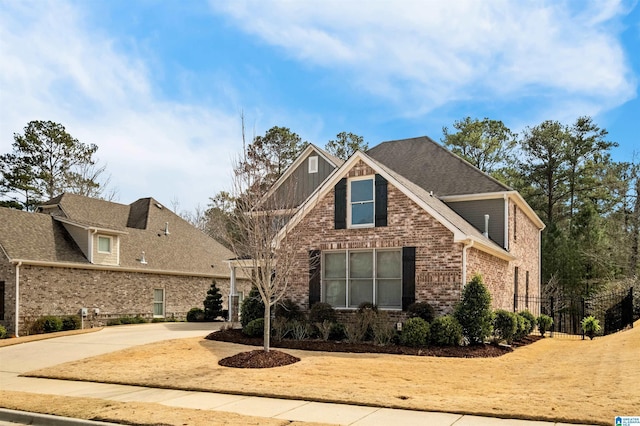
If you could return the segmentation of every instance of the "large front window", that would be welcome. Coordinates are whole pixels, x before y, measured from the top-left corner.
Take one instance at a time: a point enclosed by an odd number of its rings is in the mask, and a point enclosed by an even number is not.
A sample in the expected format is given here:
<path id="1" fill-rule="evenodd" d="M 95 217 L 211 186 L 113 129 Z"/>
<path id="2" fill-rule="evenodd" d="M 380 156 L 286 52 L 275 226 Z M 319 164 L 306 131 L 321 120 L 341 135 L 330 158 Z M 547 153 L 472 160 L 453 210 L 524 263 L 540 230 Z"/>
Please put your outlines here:
<path id="1" fill-rule="evenodd" d="M 374 225 L 374 180 L 370 178 L 365 179 L 351 180 L 349 188 L 350 222 L 351 227 L 365 227 Z"/>
<path id="2" fill-rule="evenodd" d="M 323 258 L 323 300 L 336 308 L 357 308 L 361 303 L 366 302 L 375 303 L 379 308 L 394 309 L 401 309 L 402 303 L 402 256 L 400 250 L 348 250 L 344 251 L 325 252 Z"/>

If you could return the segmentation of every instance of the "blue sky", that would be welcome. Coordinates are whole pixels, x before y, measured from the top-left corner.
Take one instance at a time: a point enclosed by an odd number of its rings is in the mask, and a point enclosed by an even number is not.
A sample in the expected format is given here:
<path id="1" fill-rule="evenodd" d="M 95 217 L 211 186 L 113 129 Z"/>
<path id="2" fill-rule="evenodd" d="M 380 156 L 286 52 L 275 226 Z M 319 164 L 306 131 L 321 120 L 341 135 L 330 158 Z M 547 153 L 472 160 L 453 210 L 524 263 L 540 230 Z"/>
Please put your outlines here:
<path id="1" fill-rule="evenodd" d="M 262 135 L 272 126 L 287 126 L 306 140 L 322 147 L 342 130 L 359 134 L 372 146 L 382 141 L 426 135 L 440 141 L 443 128 L 466 116 L 501 120 L 516 133 L 549 119 L 571 124 L 578 116 L 589 115 L 621 146 L 613 150 L 615 160 L 630 160 L 635 151 L 640 155 L 640 102 L 637 95 L 640 72 L 640 7 L 636 1 L 403 1 L 162 1 L 154 0 L 34 1 L 0 0 L 0 153 L 10 152 L 14 135 L 33 119 L 61 122 L 76 139 L 99 146 L 97 157 L 111 175 L 110 186 L 117 190 L 116 201 L 127 203 L 150 195 L 167 205 L 178 204 L 179 211 L 206 207 L 209 197 L 230 187 L 230 162 L 242 150 L 240 115 L 244 113 L 248 135 Z"/>

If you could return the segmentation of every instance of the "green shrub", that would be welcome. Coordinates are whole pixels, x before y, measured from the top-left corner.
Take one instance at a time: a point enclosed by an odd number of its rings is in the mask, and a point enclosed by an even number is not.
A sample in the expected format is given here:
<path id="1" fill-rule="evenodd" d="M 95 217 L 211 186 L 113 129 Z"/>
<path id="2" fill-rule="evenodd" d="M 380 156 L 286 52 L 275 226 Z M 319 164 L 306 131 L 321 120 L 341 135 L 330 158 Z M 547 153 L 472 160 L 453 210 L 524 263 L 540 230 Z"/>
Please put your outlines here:
<path id="1" fill-rule="evenodd" d="M 598 319 L 593 316 L 587 316 L 581 320 L 581 324 L 584 334 L 588 336 L 592 340 L 601 329 Z"/>
<path id="2" fill-rule="evenodd" d="M 71 330 L 80 329 L 81 325 L 82 325 L 82 321 L 79 315 L 70 315 L 62 318 L 62 330 Z"/>
<path id="3" fill-rule="evenodd" d="M 250 337 L 256 337 L 264 335 L 264 318 L 257 318 L 248 323 L 247 325 L 242 328 L 242 332 L 246 335 Z"/>
<path id="4" fill-rule="evenodd" d="M 115 318 L 113 319 L 109 319 L 107 322 L 107 326 L 112 326 L 121 325 L 122 323 L 120 318 Z"/>
<path id="5" fill-rule="evenodd" d="M 204 313 L 203 309 L 195 307 L 189 310 L 186 316 L 187 323 L 188 322 L 199 322 L 204 321 L 205 317 L 205 313 Z"/>
<path id="6" fill-rule="evenodd" d="M 514 340 L 518 341 L 524 339 L 528 335 L 528 331 L 530 327 L 529 320 L 523 316 L 519 315 L 515 315 L 516 321 L 516 331 L 514 335 Z"/>
<path id="7" fill-rule="evenodd" d="M 408 306 L 407 311 L 409 318 L 419 317 L 430 323 L 434 320 L 435 316 L 435 312 L 433 308 L 429 303 L 425 302 L 415 302 Z"/>
<path id="8" fill-rule="evenodd" d="M 341 341 L 345 339 L 346 337 L 346 329 L 344 324 L 339 322 L 334 322 L 336 323 L 332 323 L 332 324 L 329 335 L 329 339 L 335 341 Z"/>
<path id="9" fill-rule="evenodd" d="M 241 324 L 243 328 L 247 325 L 252 321 L 259 318 L 264 318 L 265 307 L 259 292 L 257 288 L 253 287 L 249 294 L 243 301 L 241 307 Z"/>
<path id="10" fill-rule="evenodd" d="M 31 328 L 31 333 L 35 334 L 50 333 L 60 331 L 62 330 L 62 319 L 58 317 L 54 316 L 45 316 L 37 319 L 33 324 Z"/>
<path id="11" fill-rule="evenodd" d="M 537 319 L 537 321 L 538 329 L 542 337 L 544 337 L 545 333 L 550 330 L 553 324 L 553 319 L 545 314 L 541 314 Z"/>
<path id="12" fill-rule="evenodd" d="M 494 312 L 493 327 L 493 334 L 495 342 L 505 341 L 508 343 L 512 342 L 518 330 L 517 317 L 515 313 L 500 309 Z"/>
<path id="13" fill-rule="evenodd" d="M 155 323 L 166 322 L 165 318 L 157 317 L 151 320 L 152 323 Z"/>
<path id="14" fill-rule="evenodd" d="M 212 321 L 222 315 L 222 296 L 219 289 L 217 287 L 215 280 L 213 280 L 211 285 L 203 302 L 204 308 L 204 320 L 208 321 Z"/>
<path id="15" fill-rule="evenodd" d="M 322 302 L 318 302 L 313 305 L 309 313 L 309 321 L 312 323 L 323 323 L 324 321 L 328 321 L 334 324 L 337 320 L 337 315 L 335 310 L 330 304 Z"/>
<path id="16" fill-rule="evenodd" d="M 403 325 L 400 337 L 400 341 L 402 345 L 414 347 L 421 347 L 425 346 L 429 340 L 429 324 L 423 319 L 419 317 L 415 317 L 413 318 L 409 318 Z"/>
<path id="17" fill-rule="evenodd" d="M 0 326 L 0 339 L 4 339 L 7 338 L 7 331 L 5 327 L 1 325 Z"/>
<path id="18" fill-rule="evenodd" d="M 454 315 L 462 327 L 463 335 L 471 345 L 483 343 L 487 337 L 491 335 L 492 327 L 491 297 L 479 274 L 476 274 L 469 283 L 464 286 L 461 302 L 456 307 Z"/>
<path id="19" fill-rule="evenodd" d="M 276 304 L 274 314 L 276 318 L 284 318 L 291 321 L 304 321 L 305 319 L 304 315 L 297 304 L 290 299 L 284 299 Z"/>
<path id="20" fill-rule="evenodd" d="M 455 346 L 459 345 L 462 338 L 462 328 L 456 319 L 451 315 L 445 315 L 434 319 L 430 326 L 430 342 L 435 345 L 440 346 Z"/>
<path id="21" fill-rule="evenodd" d="M 525 310 L 517 313 L 519 315 L 523 317 L 528 321 L 528 325 L 529 325 L 527 329 L 526 334 L 527 335 L 531 334 L 534 330 L 536 325 L 536 319 L 534 315 L 529 311 Z"/>

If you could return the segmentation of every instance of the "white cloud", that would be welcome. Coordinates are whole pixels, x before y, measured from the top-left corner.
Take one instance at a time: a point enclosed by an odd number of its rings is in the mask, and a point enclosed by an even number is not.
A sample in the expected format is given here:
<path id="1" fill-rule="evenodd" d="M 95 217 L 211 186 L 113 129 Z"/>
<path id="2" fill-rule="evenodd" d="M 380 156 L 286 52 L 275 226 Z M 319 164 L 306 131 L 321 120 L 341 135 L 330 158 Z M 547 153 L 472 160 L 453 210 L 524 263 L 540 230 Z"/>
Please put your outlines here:
<path id="1" fill-rule="evenodd" d="M 229 17 L 238 27 L 284 50 L 299 61 L 331 69 L 339 68 L 349 71 L 353 83 L 365 90 L 405 106 L 406 110 L 423 113 L 451 102 L 471 97 L 500 101 L 533 95 L 547 100 L 547 108 L 557 102 L 565 105 L 568 98 L 596 113 L 621 104 L 635 96 L 636 83 L 631 74 L 630 66 L 617 38 L 616 25 L 608 25 L 626 11 L 620 2 L 529 2 L 500 0 L 488 1 L 463 0 L 459 1 L 399 2 L 395 1 L 349 2 L 340 1 L 306 2 L 245 0 L 230 2 L 210 1 L 212 9 Z"/>
<path id="2" fill-rule="evenodd" d="M 64 124 L 68 132 L 84 143 L 94 143 L 99 146 L 98 157 L 111 175 L 111 185 L 117 188 L 119 201 L 127 204 L 140 197 L 153 196 L 166 205 L 177 199 L 183 209 L 191 210 L 198 204 L 205 206 L 209 197 L 228 186 L 231 156 L 240 149 L 240 120 L 237 114 L 202 106 L 169 102 L 156 92 L 143 58 L 134 58 L 117 51 L 111 38 L 83 25 L 84 17 L 80 11 L 66 2 L 4 2 L 0 7 L 0 61 L 3 65 L 0 77 L 0 102 L 3 106 L 0 116 L 0 152 L 10 152 L 14 132 L 20 132 L 30 120 L 51 120 Z"/>

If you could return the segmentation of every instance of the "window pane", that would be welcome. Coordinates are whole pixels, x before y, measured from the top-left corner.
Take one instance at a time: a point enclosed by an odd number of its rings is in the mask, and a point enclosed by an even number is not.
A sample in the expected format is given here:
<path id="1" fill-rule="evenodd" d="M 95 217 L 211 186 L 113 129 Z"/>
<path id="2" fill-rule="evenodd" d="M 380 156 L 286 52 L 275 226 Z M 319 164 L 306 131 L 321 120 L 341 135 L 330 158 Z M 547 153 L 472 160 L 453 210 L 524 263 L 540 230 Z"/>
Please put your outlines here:
<path id="1" fill-rule="evenodd" d="M 163 289 L 154 289 L 154 302 L 160 302 L 160 304 L 163 300 Z"/>
<path id="2" fill-rule="evenodd" d="M 397 279 L 395 280 L 389 279 L 378 279 L 376 291 L 377 299 L 377 305 L 381 308 L 401 308 L 402 304 L 401 297 L 402 299 L 402 291 L 401 280 Z"/>
<path id="3" fill-rule="evenodd" d="M 373 278 L 373 252 L 351 252 L 349 255 L 350 262 L 349 265 L 349 274 L 350 278 Z"/>
<path id="4" fill-rule="evenodd" d="M 326 253 L 324 256 L 324 278 L 346 278 L 346 252 L 340 252 L 338 253 Z"/>
<path id="5" fill-rule="evenodd" d="M 163 307 L 162 303 L 154 303 L 153 311 L 154 309 L 153 315 L 156 316 L 163 316 Z"/>
<path id="6" fill-rule="evenodd" d="M 397 251 L 379 251 L 376 253 L 377 259 L 376 266 L 377 278 L 401 278 L 402 265 L 401 260 L 401 255 L 400 251 Z"/>
<path id="7" fill-rule="evenodd" d="M 346 280 L 327 280 L 323 282 L 323 291 L 325 302 L 328 303 L 334 307 L 346 307 Z"/>
<path id="8" fill-rule="evenodd" d="M 357 204 L 353 204 L 351 214 L 351 225 L 372 224 L 374 221 L 374 202 L 367 202 L 369 203 Z"/>
<path id="9" fill-rule="evenodd" d="M 107 237 L 98 237 L 98 251 L 103 252 L 109 252 L 111 251 L 110 247 L 111 239 Z"/>
<path id="10" fill-rule="evenodd" d="M 357 180 L 351 181 L 351 202 L 369 201 L 373 201 L 373 179 L 368 179 L 366 180 Z"/>
<path id="11" fill-rule="evenodd" d="M 373 303 L 373 280 L 371 279 L 366 280 L 360 279 L 354 279 L 350 280 L 349 293 L 349 307 L 354 308 L 358 307 L 361 303 L 366 302 Z"/>

